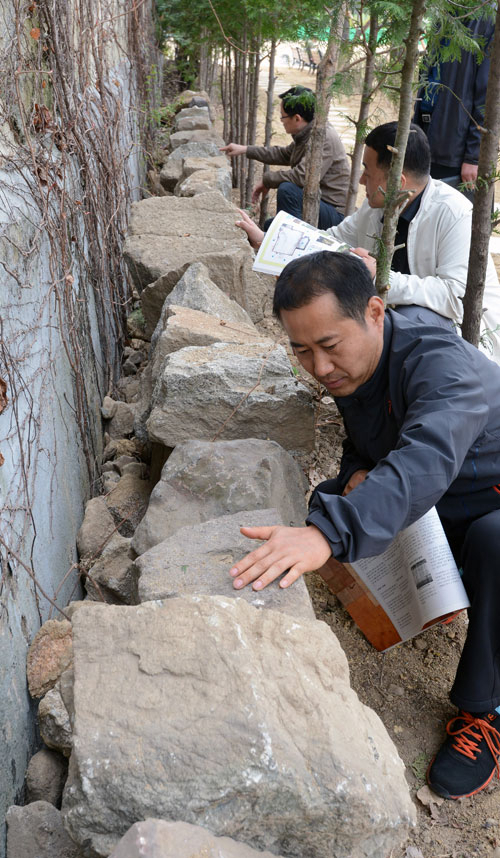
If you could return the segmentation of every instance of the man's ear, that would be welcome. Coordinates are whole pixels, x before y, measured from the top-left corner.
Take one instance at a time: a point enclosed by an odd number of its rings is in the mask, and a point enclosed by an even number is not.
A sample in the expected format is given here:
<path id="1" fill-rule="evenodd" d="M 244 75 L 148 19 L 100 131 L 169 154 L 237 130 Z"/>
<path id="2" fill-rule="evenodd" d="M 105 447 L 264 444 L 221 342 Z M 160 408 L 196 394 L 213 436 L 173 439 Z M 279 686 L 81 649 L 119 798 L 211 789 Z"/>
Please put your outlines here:
<path id="1" fill-rule="evenodd" d="M 384 322 L 385 310 L 383 300 L 378 296 L 371 296 L 368 302 L 365 316 L 366 320 L 378 327 L 382 328 Z"/>
<path id="2" fill-rule="evenodd" d="M 407 177 L 405 173 L 402 173 L 401 176 L 401 190 L 402 190 L 406 189 L 408 182 L 408 181 Z"/>

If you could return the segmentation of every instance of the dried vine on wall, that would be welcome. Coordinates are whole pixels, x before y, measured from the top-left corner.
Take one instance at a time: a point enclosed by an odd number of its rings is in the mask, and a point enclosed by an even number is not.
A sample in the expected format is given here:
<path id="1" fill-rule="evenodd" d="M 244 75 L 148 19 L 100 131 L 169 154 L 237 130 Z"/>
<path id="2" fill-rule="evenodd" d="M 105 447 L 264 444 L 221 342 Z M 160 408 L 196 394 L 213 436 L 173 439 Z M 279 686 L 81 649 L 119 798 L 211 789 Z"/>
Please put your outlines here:
<path id="1" fill-rule="evenodd" d="M 7 384 L 9 427 L 0 444 L 3 455 L 15 453 L 13 490 L 0 515 L 0 532 L 5 546 L 0 558 L 0 596 L 17 553 L 33 572 L 37 527 L 33 512 L 36 478 L 41 456 L 49 459 L 47 493 L 49 503 L 52 485 L 57 481 L 57 450 L 39 450 L 40 424 L 53 418 L 49 409 L 63 409 L 57 395 L 62 358 L 71 379 L 72 400 L 64 394 L 66 409 L 63 420 L 75 420 L 90 485 L 96 480 L 96 458 L 100 442 L 93 393 L 97 388 L 101 397 L 112 388 L 119 366 L 119 353 L 132 292 L 121 255 L 131 199 L 137 195 L 139 137 L 147 119 L 141 108 L 147 101 L 146 85 L 153 62 L 151 0 L 41 0 L 31 3 L 0 0 L 3 33 L 0 37 L 0 165 L 4 178 L 0 192 L 1 279 L 8 284 L 0 308 L 1 333 L 0 375 Z M 33 308 L 31 297 L 33 273 L 40 277 L 39 259 L 47 259 L 42 300 Z M 99 344 L 91 333 L 97 327 Z"/>

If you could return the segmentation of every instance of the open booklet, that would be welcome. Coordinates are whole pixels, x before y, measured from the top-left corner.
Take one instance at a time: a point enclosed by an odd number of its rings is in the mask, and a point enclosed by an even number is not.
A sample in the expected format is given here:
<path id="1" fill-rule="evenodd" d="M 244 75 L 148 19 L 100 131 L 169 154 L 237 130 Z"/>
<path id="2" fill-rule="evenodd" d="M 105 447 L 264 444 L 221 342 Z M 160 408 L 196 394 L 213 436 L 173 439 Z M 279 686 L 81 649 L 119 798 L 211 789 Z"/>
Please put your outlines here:
<path id="1" fill-rule="evenodd" d="M 332 557 L 319 572 L 331 590 L 335 593 L 372 645 L 380 651 L 388 649 L 398 643 L 412 638 L 425 629 L 454 615 L 470 605 L 436 509 L 432 508 L 428 513 L 400 533 L 385 552 L 378 556 L 363 559 L 351 564 L 342 564 Z"/>
<path id="2" fill-rule="evenodd" d="M 347 244 L 339 242 L 328 233 L 318 229 L 286 212 L 280 211 L 274 218 L 265 236 L 254 261 L 253 270 L 263 273 L 278 275 L 289 262 L 304 255 L 323 250 L 344 252 L 350 248 Z"/>

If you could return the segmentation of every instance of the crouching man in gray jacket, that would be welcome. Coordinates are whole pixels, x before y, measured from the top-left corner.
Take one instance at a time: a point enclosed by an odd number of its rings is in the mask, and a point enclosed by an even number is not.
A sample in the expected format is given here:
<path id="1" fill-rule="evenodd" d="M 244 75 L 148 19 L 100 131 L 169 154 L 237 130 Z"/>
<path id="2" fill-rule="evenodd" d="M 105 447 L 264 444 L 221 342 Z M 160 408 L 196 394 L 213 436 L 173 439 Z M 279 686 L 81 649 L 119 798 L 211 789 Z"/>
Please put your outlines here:
<path id="1" fill-rule="evenodd" d="M 450 697 L 460 711 L 447 726 L 449 735 L 427 771 L 431 789 L 449 799 L 473 795 L 492 781 L 500 754 L 500 532 L 500 368 L 449 329 L 411 322 L 393 310 L 385 312 L 366 265 L 354 255 L 322 252 L 290 262 L 277 280 L 273 311 L 280 318 L 301 365 L 333 395 L 344 421 L 347 437 L 338 478 L 319 484 L 312 498 L 306 528 L 273 527 L 241 528 L 246 536 L 266 541 L 230 570 L 236 590 L 250 583 L 258 591 L 284 573 L 279 585 L 286 588 L 306 572 L 319 569 L 332 555 L 343 563 L 383 553 L 399 531 L 413 523 L 435 504 L 458 565 L 463 568 L 463 580 L 470 602 L 468 632 Z"/>

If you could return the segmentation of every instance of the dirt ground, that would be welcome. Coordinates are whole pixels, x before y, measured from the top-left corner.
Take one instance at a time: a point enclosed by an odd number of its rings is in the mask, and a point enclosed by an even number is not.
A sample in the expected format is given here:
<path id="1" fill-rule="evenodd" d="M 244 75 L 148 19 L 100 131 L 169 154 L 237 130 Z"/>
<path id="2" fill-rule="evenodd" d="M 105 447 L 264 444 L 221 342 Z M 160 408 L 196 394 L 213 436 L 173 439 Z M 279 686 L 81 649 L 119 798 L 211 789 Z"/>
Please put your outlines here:
<path id="1" fill-rule="evenodd" d="M 318 619 L 327 623 L 338 638 L 348 658 L 352 685 L 363 703 L 375 710 L 387 728 L 405 764 L 408 784 L 417 809 L 417 825 L 407 843 L 386 858 L 474 858 L 486 856 L 500 856 L 500 788 L 495 777 L 492 786 L 474 798 L 457 801 L 444 801 L 422 789 L 428 764 L 444 739 L 446 723 L 456 712 L 448 698 L 466 631 L 467 616 L 463 613 L 449 624 L 434 627 L 412 641 L 399 645 L 385 654 L 375 651 L 318 575 L 313 573 L 306 579 Z M 312 388 L 317 404 L 317 438 L 315 452 L 300 459 L 312 488 L 320 481 L 336 474 L 342 436 L 341 422 L 331 397 L 322 396 L 318 388 L 299 368 L 301 378 Z M 283 66 L 278 69 L 277 94 L 296 82 L 315 87 L 313 75 Z M 356 110 L 356 99 L 340 107 L 335 106 L 331 117 L 337 127 L 343 124 L 346 112 Z M 268 320 L 264 327 L 278 337 L 283 335 L 276 323 Z M 275 143 L 284 143 L 288 140 L 281 129 L 276 129 Z M 386 104 L 385 121 L 392 119 L 395 111 Z M 262 85 L 267 86 L 263 72 Z"/>

